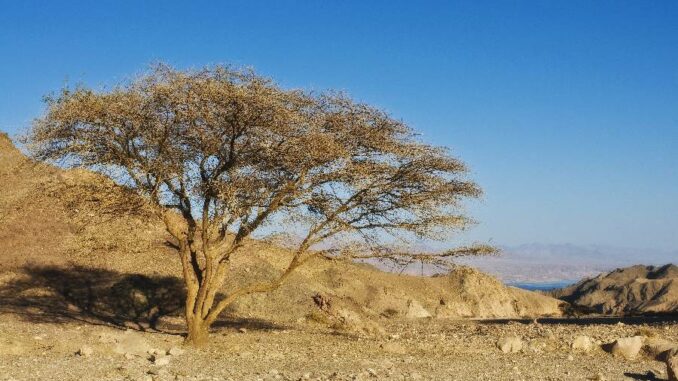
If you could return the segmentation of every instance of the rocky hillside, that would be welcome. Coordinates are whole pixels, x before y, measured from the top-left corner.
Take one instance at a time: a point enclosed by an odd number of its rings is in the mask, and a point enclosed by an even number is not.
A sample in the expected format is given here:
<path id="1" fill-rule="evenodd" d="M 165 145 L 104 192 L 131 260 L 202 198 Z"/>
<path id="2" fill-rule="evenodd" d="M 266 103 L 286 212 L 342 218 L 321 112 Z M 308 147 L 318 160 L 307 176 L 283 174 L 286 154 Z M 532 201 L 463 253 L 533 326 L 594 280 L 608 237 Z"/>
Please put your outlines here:
<path id="1" fill-rule="evenodd" d="M 180 307 L 174 303 L 182 292 L 180 265 L 162 225 L 150 217 L 144 201 L 99 174 L 81 170 L 65 170 L 28 160 L 5 135 L 0 135 L 0 256 L 4 259 L 0 265 L 0 309 L 30 313 L 35 317 L 87 314 L 103 320 L 156 320 L 162 315 L 178 315 Z M 333 300 L 334 305 L 358 315 L 376 319 L 438 317 L 443 318 L 474 317 L 478 318 L 552 316 L 560 315 L 562 302 L 547 296 L 505 286 L 495 278 L 469 268 L 461 268 L 446 276 L 420 277 L 383 272 L 367 265 L 319 259 L 306 264 L 281 288 L 269 295 L 254 295 L 243 299 L 229 310 L 231 317 L 285 322 L 319 318 L 313 295 Z M 234 259 L 229 286 L 251 282 L 271 275 L 281 270 L 290 254 L 285 250 L 267 243 L 251 241 L 246 253 Z M 167 307 L 138 309 L 138 298 Z"/>
<path id="2" fill-rule="evenodd" d="M 661 266 L 646 266 L 638 265 L 613 271 L 593 278 L 584 280 L 572 286 L 553 292 L 553 296 L 568 302 L 575 307 L 583 310 L 597 313 L 619 315 L 638 314 L 678 313 L 678 266 L 671 264 Z"/>

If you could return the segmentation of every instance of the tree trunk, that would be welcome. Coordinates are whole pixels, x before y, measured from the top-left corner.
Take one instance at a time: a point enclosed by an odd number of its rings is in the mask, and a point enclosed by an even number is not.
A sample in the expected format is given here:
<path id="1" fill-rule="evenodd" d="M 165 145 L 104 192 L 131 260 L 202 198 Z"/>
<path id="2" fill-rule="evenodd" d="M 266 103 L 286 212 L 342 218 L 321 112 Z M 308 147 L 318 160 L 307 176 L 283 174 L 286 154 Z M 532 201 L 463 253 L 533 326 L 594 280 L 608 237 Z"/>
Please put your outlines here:
<path id="1" fill-rule="evenodd" d="M 188 333 L 185 339 L 184 344 L 188 346 L 197 347 L 202 347 L 206 345 L 208 341 L 209 333 L 209 324 L 203 320 L 195 316 L 191 318 L 187 317 Z"/>

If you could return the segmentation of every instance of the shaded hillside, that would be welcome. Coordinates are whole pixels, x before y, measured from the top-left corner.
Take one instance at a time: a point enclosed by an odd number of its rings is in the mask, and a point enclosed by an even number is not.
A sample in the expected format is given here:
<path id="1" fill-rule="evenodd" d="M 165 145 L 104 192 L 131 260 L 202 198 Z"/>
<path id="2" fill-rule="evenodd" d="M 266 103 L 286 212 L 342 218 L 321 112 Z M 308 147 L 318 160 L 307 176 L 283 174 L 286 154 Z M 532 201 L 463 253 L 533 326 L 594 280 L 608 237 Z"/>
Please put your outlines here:
<path id="1" fill-rule="evenodd" d="M 565 301 L 580 309 L 598 313 L 619 315 L 632 314 L 678 313 L 678 266 L 668 264 L 663 266 L 646 266 L 638 265 L 617 270 L 588 279 L 566 288 L 554 291 L 552 295 Z"/>
<path id="2" fill-rule="evenodd" d="M 85 170 L 63 170 L 47 165 L 32 162 L 21 153 L 4 134 L 0 134 L 0 253 L 3 269 L 15 269 L 30 264 L 64 264 L 70 262 L 96 267 L 109 267 L 128 272 L 143 269 L 176 274 L 180 267 L 166 258 L 173 252 L 165 246 L 164 228 L 151 220 L 143 201 L 105 177 Z M 156 262 L 165 262 L 159 267 Z"/>
<path id="3" fill-rule="evenodd" d="M 138 280 L 137 274 L 146 277 L 144 281 L 181 274 L 179 261 L 161 223 L 152 218 L 145 202 L 131 192 L 101 175 L 82 170 L 64 170 L 30 161 L 14 147 L 6 136 L 0 136 L 0 219 L 0 254 L 3 258 L 0 281 L 8 295 L 13 295 L 17 306 L 22 306 L 16 295 L 39 295 L 32 300 L 37 307 L 50 308 L 54 305 L 85 311 L 93 306 L 84 305 L 90 299 L 108 300 L 110 286 L 126 287 L 130 280 Z M 317 258 L 303 267 L 282 287 L 269 295 L 252 295 L 237 302 L 229 312 L 233 316 L 281 321 L 294 321 L 317 312 L 312 296 L 320 294 L 342 307 L 373 318 L 423 317 L 429 315 L 441 317 L 507 317 L 559 315 L 562 302 L 546 296 L 505 286 L 496 279 L 472 269 L 461 268 L 447 276 L 433 277 L 420 277 L 382 272 L 371 266 Z M 233 258 L 230 278 L 225 288 L 259 280 L 282 270 L 290 255 L 287 250 L 262 242 L 250 241 L 245 254 Z M 75 280 L 86 277 L 88 267 L 95 274 L 105 274 L 82 283 Z M 72 297 L 92 290 L 103 293 L 76 298 Z M 73 286 L 64 287 L 59 279 L 73 279 Z M 95 311 L 100 315 L 110 313 L 102 307 Z"/>

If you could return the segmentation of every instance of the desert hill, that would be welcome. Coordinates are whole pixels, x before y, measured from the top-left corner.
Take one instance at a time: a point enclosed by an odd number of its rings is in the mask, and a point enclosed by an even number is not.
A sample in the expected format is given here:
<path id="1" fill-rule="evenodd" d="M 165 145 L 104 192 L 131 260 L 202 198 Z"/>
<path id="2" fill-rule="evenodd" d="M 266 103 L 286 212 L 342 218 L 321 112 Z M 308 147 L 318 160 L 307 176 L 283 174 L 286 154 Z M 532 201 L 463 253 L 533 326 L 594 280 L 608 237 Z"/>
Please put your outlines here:
<path id="1" fill-rule="evenodd" d="M 150 313 L 133 304 L 121 307 L 116 298 L 123 293 L 134 301 L 140 297 L 145 301 L 170 302 L 168 296 L 181 292 L 180 265 L 161 223 L 151 218 L 143 200 L 101 175 L 83 170 L 67 170 L 31 161 L 14 146 L 7 136 L 0 135 L 0 255 L 3 259 L 0 269 L 0 293 L 6 297 L 5 309 L 19 308 L 29 303 L 37 315 L 46 314 L 53 315 L 84 311 L 96 317 L 113 319 L 117 316 L 139 316 Z M 269 295 L 253 295 L 237 302 L 229 312 L 235 318 L 288 322 L 313 317 L 318 310 L 311 297 L 318 294 L 359 315 L 376 319 L 429 317 L 451 318 L 470 317 L 474 318 L 560 316 L 562 302 L 550 297 L 506 286 L 494 278 L 470 268 L 462 267 L 446 276 L 420 277 L 383 272 L 371 266 L 317 258 L 304 266 L 281 288 Z M 234 259 L 231 285 L 244 283 L 281 271 L 289 252 L 266 242 L 250 241 L 247 254 Z M 151 319 L 158 320 L 160 314 L 179 314 L 177 307 L 153 312 Z"/>
<path id="2" fill-rule="evenodd" d="M 590 279 L 586 279 L 572 286 L 553 292 L 554 296 L 568 302 L 577 308 L 598 313 L 618 315 L 668 313 L 678 313 L 678 266 L 671 264 L 661 266 L 648 266 L 638 265 L 615 270 Z"/>
<path id="3" fill-rule="evenodd" d="M 640 340 L 639 333 L 648 336 L 646 343 L 673 344 L 678 336 L 674 323 L 637 326 L 629 324 L 545 324 L 456 319 L 462 317 L 506 317 L 560 315 L 561 301 L 548 296 L 508 287 L 493 277 L 463 266 L 445 276 L 421 277 L 384 272 L 365 264 L 318 259 L 301 268 L 286 284 L 269 295 L 257 295 L 242 299 L 215 326 L 209 349 L 180 348 L 184 328 L 181 310 L 183 289 L 178 258 L 169 246 L 163 226 L 150 217 L 144 201 L 99 174 L 80 170 L 66 170 L 31 162 L 0 133 L 0 353 L 0 368 L 7 379 L 120 380 L 363 380 L 450 380 L 565 379 L 620 380 L 630 374 L 649 379 L 665 379 L 664 367 L 647 354 L 632 360 L 605 352 L 604 346 L 620 340 Z M 232 283 L 242 283 L 280 271 L 290 252 L 269 242 L 250 241 L 247 255 L 240 256 L 233 266 Z M 331 301 L 345 321 L 373 335 L 355 335 L 316 307 L 313 297 Z"/>

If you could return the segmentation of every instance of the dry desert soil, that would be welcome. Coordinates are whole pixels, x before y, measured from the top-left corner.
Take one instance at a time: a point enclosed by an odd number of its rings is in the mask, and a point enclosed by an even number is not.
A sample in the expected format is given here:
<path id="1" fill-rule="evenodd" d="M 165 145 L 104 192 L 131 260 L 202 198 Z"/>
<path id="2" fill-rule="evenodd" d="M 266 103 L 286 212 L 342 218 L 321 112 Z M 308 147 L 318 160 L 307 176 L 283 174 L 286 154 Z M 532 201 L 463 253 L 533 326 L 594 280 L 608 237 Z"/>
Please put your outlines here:
<path id="1" fill-rule="evenodd" d="M 21 316 L 0 315 L 0 380 L 361 380 L 664 380 L 668 378 L 664 364 L 641 353 L 636 359 L 631 360 L 605 352 L 597 345 L 588 351 L 572 349 L 572 343 L 578 335 L 585 335 L 600 343 L 608 343 L 618 338 L 640 334 L 678 341 L 678 326 L 674 323 L 632 325 L 622 324 L 585 324 L 494 323 L 474 321 L 420 320 L 388 324 L 383 337 L 367 337 L 345 334 L 310 323 L 276 326 L 254 321 L 236 321 L 214 330 L 210 347 L 201 350 L 181 348 L 182 337 L 176 334 L 136 332 L 74 321 L 60 324 L 25 322 Z M 523 349 L 514 353 L 504 353 L 496 345 L 498 339 L 517 335 L 523 342 Z"/>

